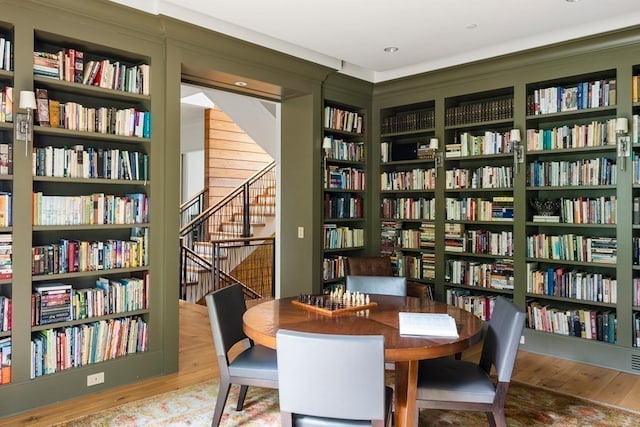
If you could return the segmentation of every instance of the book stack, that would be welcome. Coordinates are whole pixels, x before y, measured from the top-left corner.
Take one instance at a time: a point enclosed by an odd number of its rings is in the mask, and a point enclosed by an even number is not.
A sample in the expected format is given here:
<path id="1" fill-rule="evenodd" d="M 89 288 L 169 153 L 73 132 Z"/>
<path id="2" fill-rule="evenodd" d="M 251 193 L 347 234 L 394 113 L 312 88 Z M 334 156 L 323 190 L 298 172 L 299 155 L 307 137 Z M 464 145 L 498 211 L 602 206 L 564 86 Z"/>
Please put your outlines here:
<path id="1" fill-rule="evenodd" d="M 514 217 L 514 196 L 496 196 L 492 198 L 492 208 L 491 217 L 492 221 L 513 221 Z"/>
<path id="2" fill-rule="evenodd" d="M 12 279 L 12 234 L 0 234 L 0 279 Z"/>
<path id="3" fill-rule="evenodd" d="M 464 228 L 463 224 L 455 223 L 445 223 L 445 251 L 454 252 L 466 252 L 466 241 L 464 232 Z"/>
<path id="4" fill-rule="evenodd" d="M 7 337 L 0 340 L 0 384 L 7 384 L 11 382 L 11 360 L 12 346 L 11 337 Z"/>
<path id="5" fill-rule="evenodd" d="M 63 322 L 71 320 L 71 301 L 72 287 L 70 284 L 54 283 L 49 283 L 40 286 L 36 286 L 33 301 L 34 306 L 32 311 L 35 322 L 34 325 L 45 325 L 54 323 Z"/>

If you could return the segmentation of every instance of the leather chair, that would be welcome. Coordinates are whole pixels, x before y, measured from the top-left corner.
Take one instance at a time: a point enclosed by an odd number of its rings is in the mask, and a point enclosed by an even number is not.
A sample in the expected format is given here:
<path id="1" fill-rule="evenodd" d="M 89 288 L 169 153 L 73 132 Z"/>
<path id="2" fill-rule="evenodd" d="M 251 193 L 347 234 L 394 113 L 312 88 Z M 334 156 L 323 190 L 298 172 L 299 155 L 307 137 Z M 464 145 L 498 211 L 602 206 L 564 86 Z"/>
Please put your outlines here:
<path id="1" fill-rule="evenodd" d="M 453 410 L 484 411 L 491 426 L 507 426 L 504 411 L 504 405 L 518 349 L 520 339 L 525 320 L 525 313 L 518 310 L 514 303 L 498 295 L 486 333 L 479 363 L 444 358 L 421 361 L 419 367 L 416 404 L 418 408 Z M 493 379 L 491 375 L 492 366 L 496 368 L 497 380 Z M 418 425 L 418 410 L 415 425 Z"/>
<path id="2" fill-rule="evenodd" d="M 325 426 L 358 426 L 367 425 L 379 427 L 390 425 L 393 390 L 389 387 L 385 387 L 384 364 L 384 337 L 377 335 L 358 336 L 309 333 L 279 329 L 276 335 L 279 385 L 279 400 L 282 422 L 282 426 L 312 427 Z"/>
<path id="3" fill-rule="evenodd" d="M 210 322 L 220 373 L 220 384 L 214 413 L 211 426 L 215 427 L 219 425 L 229 392 L 231 384 L 239 384 L 240 388 L 236 410 L 242 410 L 247 391 L 249 385 L 270 388 L 278 388 L 277 357 L 275 350 L 255 344 L 243 333 L 242 320 L 246 307 L 241 285 L 235 284 L 207 294 L 205 298 L 208 310 Z M 243 351 L 230 361 L 229 351 L 233 346 L 242 341 Z"/>
<path id="4" fill-rule="evenodd" d="M 345 274 L 347 276 L 351 275 L 362 276 L 393 276 L 394 274 L 390 256 L 359 256 L 357 257 L 347 257 L 344 262 Z M 411 281 L 407 281 L 407 296 L 422 298 L 432 299 L 428 285 Z"/>

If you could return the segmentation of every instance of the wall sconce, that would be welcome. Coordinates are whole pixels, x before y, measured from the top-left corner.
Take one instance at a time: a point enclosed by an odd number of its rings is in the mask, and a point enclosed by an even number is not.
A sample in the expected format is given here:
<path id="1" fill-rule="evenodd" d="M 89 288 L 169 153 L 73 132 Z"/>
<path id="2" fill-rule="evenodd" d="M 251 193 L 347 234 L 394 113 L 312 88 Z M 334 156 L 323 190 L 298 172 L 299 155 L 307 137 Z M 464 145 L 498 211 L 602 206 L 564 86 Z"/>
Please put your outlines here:
<path id="1" fill-rule="evenodd" d="M 436 179 L 438 175 L 438 169 L 443 166 L 443 153 L 439 151 L 439 142 L 438 138 L 432 137 L 429 142 L 429 151 L 434 161 L 435 175 Z"/>
<path id="2" fill-rule="evenodd" d="M 514 175 L 519 173 L 521 163 L 524 163 L 524 146 L 521 140 L 520 129 L 512 129 L 510 132 L 510 138 L 512 142 L 513 146 L 514 166 Z"/>
<path id="3" fill-rule="evenodd" d="M 617 155 L 619 159 L 620 164 L 620 168 L 622 171 L 626 170 L 626 158 L 630 157 L 631 149 L 630 138 L 628 134 L 628 122 L 627 118 L 617 118 L 616 123 L 616 133 L 617 151 Z"/>
<path id="4" fill-rule="evenodd" d="M 15 139 L 21 141 L 25 141 L 25 155 L 28 155 L 29 142 L 31 141 L 33 129 L 33 117 L 32 113 L 36 108 L 35 92 L 31 91 L 20 91 L 19 109 L 26 110 L 28 114 L 16 114 L 15 133 Z"/>
<path id="5" fill-rule="evenodd" d="M 324 150 L 325 158 L 327 158 L 330 156 L 332 147 L 332 140 L 330 137 L 326 136 L 325 136 L 323 140 L 322 147 Z"/>

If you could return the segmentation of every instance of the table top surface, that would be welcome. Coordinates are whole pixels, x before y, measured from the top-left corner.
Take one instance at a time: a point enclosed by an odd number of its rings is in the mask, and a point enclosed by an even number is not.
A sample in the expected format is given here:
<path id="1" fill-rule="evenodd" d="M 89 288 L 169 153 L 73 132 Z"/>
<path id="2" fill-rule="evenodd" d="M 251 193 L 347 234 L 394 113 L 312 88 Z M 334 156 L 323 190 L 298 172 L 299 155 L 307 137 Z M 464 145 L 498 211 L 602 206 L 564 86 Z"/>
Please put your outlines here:
<path id="1" fill-rule="evenodd" d="M 251 307 L 244 313 L 243 324 L 245 333 L 257 343 L 276 349 L 276 332 L 280 329 L 288 329 L 304 332 L 355 335 L 383 335 L 385 339 L 385 360 L 390 361 L 406 361 L 442 357 L 462 351 L 480 340 L 482 322 L 478 317 L 459 308 L 440 302 L 417 298 L 380 295 L 370 295 L 371 300 L 378 305 L 362 311 L 352 311 L 331 316 L 301 307 L 293 303 L 298 297 L 271 300 Z M 455 319 L 459 338 L 447 338 L 402 336 L 399 332 L 399 312 L 447 313 Z"/>

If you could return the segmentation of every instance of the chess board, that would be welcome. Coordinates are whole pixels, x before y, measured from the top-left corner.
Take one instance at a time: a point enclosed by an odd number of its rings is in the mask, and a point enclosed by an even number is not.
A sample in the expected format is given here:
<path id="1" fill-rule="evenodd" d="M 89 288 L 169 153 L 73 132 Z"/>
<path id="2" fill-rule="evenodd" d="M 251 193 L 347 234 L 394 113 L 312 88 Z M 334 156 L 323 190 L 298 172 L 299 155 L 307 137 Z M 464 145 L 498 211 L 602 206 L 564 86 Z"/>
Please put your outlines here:
<path id="1" fill-rule="evenodd" d="M 376 307 L 377 303 L 373 301 L 355 305 L 347 305 L 341 302 L 335 302 L 328 296 L 323 295 L 321 296 L 306 296 L 297 300 L 291 300 L 292 304 L 303 308 L 307 310 L 323 314 L 323 315 L 332 316 L 369 309 Z"/>

